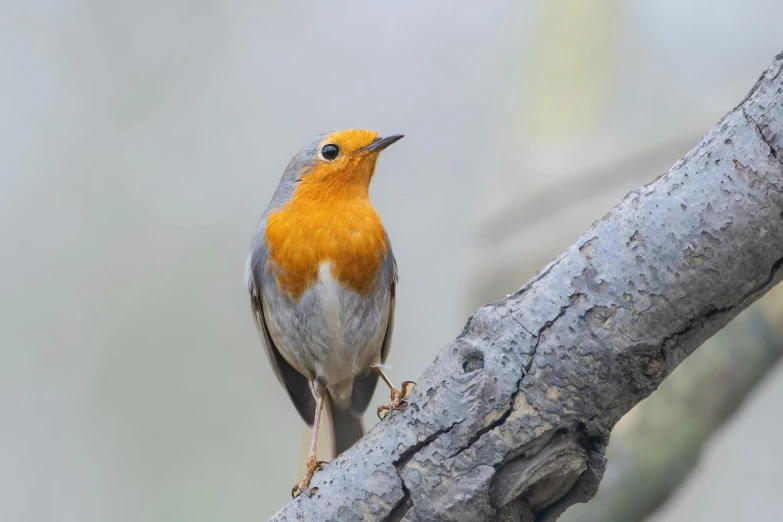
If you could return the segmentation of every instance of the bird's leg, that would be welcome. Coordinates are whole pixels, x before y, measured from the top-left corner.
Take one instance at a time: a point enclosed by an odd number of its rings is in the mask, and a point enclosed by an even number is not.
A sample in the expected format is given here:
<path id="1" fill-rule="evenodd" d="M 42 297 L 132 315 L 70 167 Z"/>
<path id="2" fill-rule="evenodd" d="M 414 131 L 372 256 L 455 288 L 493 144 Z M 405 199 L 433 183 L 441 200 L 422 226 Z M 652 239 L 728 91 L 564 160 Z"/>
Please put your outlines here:
<path id="1" fill-rule="evenodd" d="M 416 383 L 411 381 L 404 381 L 401 385 L 401 389 L 395 388 L 379 366 L 373 366 L 372 368 L 383 380 L 390 387 L 390 394 L 391 402 L 387 405 L 382 405 L 378 407 L 377 413 L 379 418 L 382 419 L 392 411 L 398 408 L 401 403 L 407 398 L 415 386 Z"/>
<path id="2" fill-rule="evenodd" d="M 317 381 L 313 383 L 313 389 L 316 400 L 316 407 L 314 416 L 313 431 L 309 455 L 306 464 L 306 469 L 304 478 L 292 488 L 291 495 L 296 498 L 301 492 L 311 497 L 319 488 L 308 488 L 309 484 L 314 474 L 326 462 L 316 459 L 316 450 L 320 420 L 326 393 L 321 383 Z"/>

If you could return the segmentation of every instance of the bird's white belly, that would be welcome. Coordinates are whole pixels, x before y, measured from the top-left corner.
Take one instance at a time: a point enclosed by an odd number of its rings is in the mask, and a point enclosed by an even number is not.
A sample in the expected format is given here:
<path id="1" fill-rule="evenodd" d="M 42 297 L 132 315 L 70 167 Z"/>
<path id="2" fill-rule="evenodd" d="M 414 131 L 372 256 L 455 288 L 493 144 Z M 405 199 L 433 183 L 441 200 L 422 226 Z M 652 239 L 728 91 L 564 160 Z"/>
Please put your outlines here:
<path id="1" fill-rule="evenodd" d="M 322 317 L 324 328 L 323 334 L 331 349 L 344 355 L 351 355 L 346 349 L 342 318 L 343 304 L 341 297 L 343 290 L 339 282 L 331 275 L 331 264 L 327 262 L 320 265 L 317 282 L 313 290 L 319 297 L 319 306 L 317 311 Z"/>
<path id="2" fill-rule="evenodd" d="M 390 299 L 390 290 L 384 287 L 366 297 L 346 288 L 332 275 L 331 264 L 327 262 L 320 265 L 317 281 L 301 295 L 298 301 L 278 300 L 276 304 L 280 307 L 272 313 L 267 314 L 270 334 L 281 353 L 295 368 L 312 379 L 318 377 L 329 387 L 334 399 L 341 403 L 341 395 L 350 394 L 353 377 L 379 360 L 388 322 Z"/>

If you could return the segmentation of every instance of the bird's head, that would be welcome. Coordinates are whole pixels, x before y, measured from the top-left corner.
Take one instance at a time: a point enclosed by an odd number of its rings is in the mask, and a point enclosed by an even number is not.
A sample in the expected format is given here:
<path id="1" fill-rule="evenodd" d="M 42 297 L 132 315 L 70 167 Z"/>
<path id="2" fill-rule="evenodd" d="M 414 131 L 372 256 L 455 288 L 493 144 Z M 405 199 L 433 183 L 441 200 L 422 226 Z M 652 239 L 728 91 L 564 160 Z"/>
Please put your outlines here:
<path id="1" fill-rule="evenodd" d="M 383 136 L 374 131 L 350 129 L 319 136 L 315 141 L 300 151 L 289 164 L 288 171 L 294 171 L 302 183 L 335 188 L 356 188 L 366 191 L 372 178 L 379 153 L 387 147 L 402 138 L 403 134 L 394 134 Z"/>

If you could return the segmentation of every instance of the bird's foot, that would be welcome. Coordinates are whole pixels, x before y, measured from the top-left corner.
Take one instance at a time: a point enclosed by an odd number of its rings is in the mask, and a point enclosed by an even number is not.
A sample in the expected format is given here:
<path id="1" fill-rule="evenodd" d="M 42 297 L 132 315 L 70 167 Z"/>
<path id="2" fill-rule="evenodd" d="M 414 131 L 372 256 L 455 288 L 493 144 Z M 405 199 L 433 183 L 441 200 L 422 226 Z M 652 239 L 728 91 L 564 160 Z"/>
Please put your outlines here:
<path id="1" fill-rule="evenodd" d="M 320 469 L 327 461 L 317 460 L 313 454 L 308 458 L 307 462 L 305 475 L 301 482 L 300 482 L 293 487 L 291 493 L 292 497 L 295 498 L 301 493 L 303 493 L 309 497 L 310 497 L 318 491 L 318 488 L 309 488 L 309 484 L 316 471 Z"/>
<path id="2" fill-rule="evenodd" d="M 393 387 L 392 386 L 390 396 L 391 400 L 390 404 L 378 406 L 377 413 L 379 419 L 383 419 L 392 411 L 398 408 L 410 394 L 417 383 L 410 381 L 404 381 L 401 386 L 401 390 Z"/>

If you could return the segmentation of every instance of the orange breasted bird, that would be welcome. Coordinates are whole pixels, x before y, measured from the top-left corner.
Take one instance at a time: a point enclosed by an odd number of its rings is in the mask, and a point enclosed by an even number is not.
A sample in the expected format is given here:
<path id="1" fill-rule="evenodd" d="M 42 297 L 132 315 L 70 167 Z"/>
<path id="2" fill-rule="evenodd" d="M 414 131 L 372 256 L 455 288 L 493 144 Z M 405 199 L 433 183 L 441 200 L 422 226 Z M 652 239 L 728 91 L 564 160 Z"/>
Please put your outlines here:
<path id="1" fill-rule="evenodd" d="M 312 493 L 308 483 L 323 461 L 316 459 L 316 445 L 321 415 L 326 412 L 333 442 L 332 454 L 336 456 L 354 444 L 364 434 L 360 418 L 368 406 L 380 376 L 391 390 L 391 404 L 378 407 L 379 417 L 398 407 L 414 384 L 405 381 L 399 390 L 393 386 L 381 368 L 388 355 L 393 330 L 397 269 L 388 236 L 369 198 L 369 187 L 380 152 L 403 137 L 399 134 L 383 136 L 368 130 L 346 130 L 320 136 L 300 150 L 290 162 L 254 235 L 246 267 L 246 279 L 254 318 L 272 367 L 304 421 L 314 430 L 304 479 L 292 489 L 292 495 Z"/>

